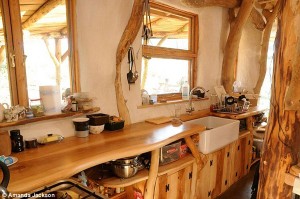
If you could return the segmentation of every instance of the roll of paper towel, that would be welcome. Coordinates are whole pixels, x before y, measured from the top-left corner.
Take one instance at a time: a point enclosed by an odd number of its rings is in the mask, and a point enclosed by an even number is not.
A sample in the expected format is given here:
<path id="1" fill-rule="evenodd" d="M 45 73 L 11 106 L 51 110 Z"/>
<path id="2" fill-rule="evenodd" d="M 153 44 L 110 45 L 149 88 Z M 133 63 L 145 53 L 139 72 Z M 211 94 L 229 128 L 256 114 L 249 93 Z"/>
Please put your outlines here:
<path id="1" fill-rule="evenodd" d="M 50 115 L 54 114 L 61 113 L 61 102 L 60 87 L 58 86 L 40 86 L 39 89 L 40 93 L 40 97 L 42 101 L 45 111 L 45 115 Z"/>
<path id="2" fill-rule="evenodd" d="M 293 193 L 298 194 L 296 195 L 300 195 L 300 178 L 296 177 L 294 182 L 293 189 Z"/>

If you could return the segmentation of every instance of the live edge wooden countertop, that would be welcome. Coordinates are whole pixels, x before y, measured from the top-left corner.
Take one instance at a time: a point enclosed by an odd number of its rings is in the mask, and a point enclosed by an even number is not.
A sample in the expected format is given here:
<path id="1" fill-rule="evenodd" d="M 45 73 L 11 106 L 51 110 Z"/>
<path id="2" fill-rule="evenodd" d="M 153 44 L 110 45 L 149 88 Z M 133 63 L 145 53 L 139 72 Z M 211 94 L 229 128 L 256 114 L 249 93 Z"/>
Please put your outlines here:
<path id="1" fill-rule="evenodd" d="M 129 156 L 136 155 L 156 149 L 177 140 L 205 130 L 205 126 L 186 123 L 176 127 L 171 124 L 156 125 L 143 122 L 130 125 L 121 130 L 112 132 L 104 131 L 97 135 L 90 135 L 86 138 L 81 138 L 73 137 L 65 138 L 62 142 L 41 146 L 35 149 L 29 149 L 22 152 L 11 154 L 19 159 L 17 163 L 9 167 L 11 175 L 8 191 L 12 193 L 27 193 L 35 189 L 59 180 L 66 179 L 75 174 L 81 171 L 94 166 L 111 160 Z"/>

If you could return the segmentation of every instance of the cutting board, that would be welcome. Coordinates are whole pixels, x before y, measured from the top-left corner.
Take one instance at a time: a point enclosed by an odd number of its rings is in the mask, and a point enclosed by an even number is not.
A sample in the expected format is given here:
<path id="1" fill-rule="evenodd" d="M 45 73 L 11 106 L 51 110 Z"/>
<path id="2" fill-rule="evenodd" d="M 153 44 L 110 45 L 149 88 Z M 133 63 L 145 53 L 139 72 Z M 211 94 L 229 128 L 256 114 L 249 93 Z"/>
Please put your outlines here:
<path id="1" fill-rule="evenodd" d="M 154 118 L 145 120 L 146 122 L 154 124 L 160 124 L 167 123 L 172 121 L 172 119 L 173 118 L 164 116 L 162 117 Z"/>

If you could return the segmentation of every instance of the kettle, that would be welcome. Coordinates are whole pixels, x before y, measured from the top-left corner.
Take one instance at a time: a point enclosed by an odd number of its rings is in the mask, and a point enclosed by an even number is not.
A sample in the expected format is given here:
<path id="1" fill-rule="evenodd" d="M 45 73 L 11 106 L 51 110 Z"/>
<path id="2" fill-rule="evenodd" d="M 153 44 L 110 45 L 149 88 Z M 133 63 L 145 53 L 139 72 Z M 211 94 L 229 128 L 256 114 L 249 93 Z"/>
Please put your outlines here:
<path id="1" fill-rule="evenodd" d="M 9 169 L 8 168 L 6 164 L 1 161 L 0 162 L 0 167 L 3 173 L 3 179 L 0 185 L 0 198 L 9 198 L 9 194 L 7 190 L 7 187 L 9 183 L 10 177 Z"/>
<path id="2" fill-rule="evenodd" d="M 4 118 L 4 111 L 5 109 L 9 109 L 9 105 L 7 103 L 3 103 L 1 104 L 0 102 L 0 122 L 2 122 Z M 5 104 L 6 108 L 4 106 Z"/>

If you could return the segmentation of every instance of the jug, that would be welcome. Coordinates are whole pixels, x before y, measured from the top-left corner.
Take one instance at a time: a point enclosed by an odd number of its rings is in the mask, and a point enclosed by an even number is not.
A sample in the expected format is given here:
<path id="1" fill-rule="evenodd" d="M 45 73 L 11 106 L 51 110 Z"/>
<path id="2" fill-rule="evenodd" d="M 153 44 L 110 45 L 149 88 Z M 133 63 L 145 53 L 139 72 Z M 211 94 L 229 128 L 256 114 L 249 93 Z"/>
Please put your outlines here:
<path id="1" fill-rule="evenodd" d="M 3 103 L 1 104 L 0 102 L 0 122 L 2 122 L 4 118 L 4 111 L 5 109 L 9 109 L 9 105 L 7 103 Z M 6 108 L 4 106 L 5 104 Z"/>

